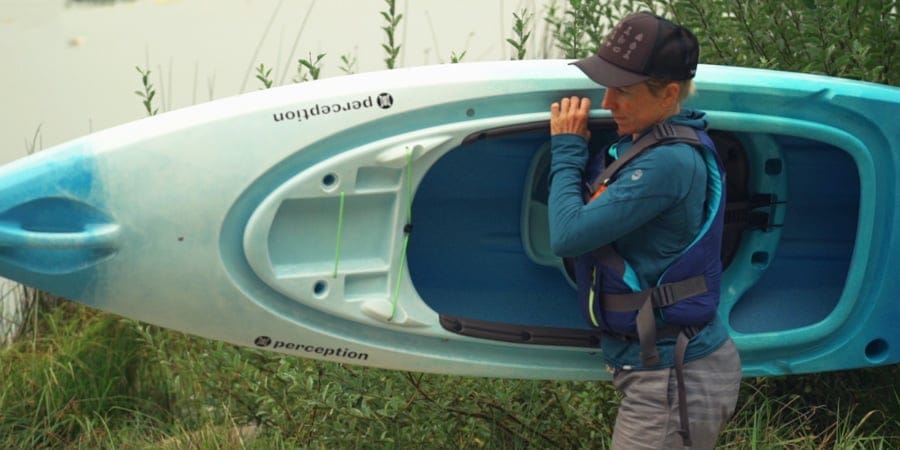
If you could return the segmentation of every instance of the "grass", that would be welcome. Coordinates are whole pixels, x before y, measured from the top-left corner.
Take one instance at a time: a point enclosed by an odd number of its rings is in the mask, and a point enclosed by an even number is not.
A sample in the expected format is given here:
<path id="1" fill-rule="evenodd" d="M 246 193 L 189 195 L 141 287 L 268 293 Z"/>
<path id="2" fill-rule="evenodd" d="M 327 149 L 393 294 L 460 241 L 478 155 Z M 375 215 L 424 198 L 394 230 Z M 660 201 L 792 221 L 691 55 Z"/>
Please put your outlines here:
<path id="1" fill-rule="evenodd" d="M 515 59 L 521 60 L 525 58 L 527 54 L 527 43 L 533 31 L 531 31 L 531 20 L 533 16 L 527 9 L 522 11 L 513 13 L 514 21 L 513 32 L 515 37 L 507 39 L 507 43 L 515 49 L 516 53 Z"/>
<path id="2" fill-rule="evenodd" d="M 147 68 L 135 67 L 141 76 L 142 90 L 135 91 L 135 94 L 142 99 L 142 103 L 148 116 L 152 116 L 158 114 L 158 108 L 154 108 L 153 103 L 154 99 L 156 96 L 156 91 L 150 80 L 151 71 Z"/>
<path id="3" fill-rule="evenodd" d="M 102 313 L 79 305 L 44 297 L 36 319 L 14 345 L 0 354 L 0 446 L 7 448 L 295 448 L 604 448 L 611 435 L 618 395 L 610 383 L 471 378 L 362 368 L 295 358 L 209 341 Z M 722 449 L 752 449 L 897 448 L 900 444 L 900 392 L 897 385 L 900 365 L 856 371 L 745 380 L 737 414 L 722 435 Z"/>
<path id="4" fill-rule="evenodd" d="M 380 12 L 385 24 L 381 29 L 385 32 L 386 42 L 381 44 L 386 56 L 384 61 L 388 69 L 394 69 L 396 66 L 401 47 L 396 36 L 398 27 L 403 15 L 396 11 L 396 0 L 384 0 L 388 10 Z"/>

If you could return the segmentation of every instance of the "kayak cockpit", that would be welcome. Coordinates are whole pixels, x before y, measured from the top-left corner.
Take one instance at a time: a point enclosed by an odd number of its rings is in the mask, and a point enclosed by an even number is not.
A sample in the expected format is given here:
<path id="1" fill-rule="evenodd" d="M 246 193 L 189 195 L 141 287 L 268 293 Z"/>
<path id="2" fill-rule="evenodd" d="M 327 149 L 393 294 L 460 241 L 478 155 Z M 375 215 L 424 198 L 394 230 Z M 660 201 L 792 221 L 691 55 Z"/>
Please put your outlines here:
<path id="1" fill-rule="evenodd" d="M 557 345 L 596 345 L 596 336 L 582 317 L 570 277 L 549 246 L 547 210 L 548 129 L 546 123 L 502 128 L 475 133 L 436 162 L 421 181 L 413 203 L 415 231 L 411 236 L 408 252 L 410 278 L 423 301 L 441 316 L 442 325 L 452 332 L 501 341 Z M 768 333 L 802 328 L 824 320 L 840 301 L 848 275 L 856 237 L 860 192 L 859 178 L 853 159 L 843 150 L 825 142 L 770 133 L 715 130 L 711 132 L 728 171 L 728 217 L 722 257 L 725 263 L 720 314 L 734 334 Z M 610 119 L 592 122 L 592 151 L 599 151 L 616 137 Z"/>

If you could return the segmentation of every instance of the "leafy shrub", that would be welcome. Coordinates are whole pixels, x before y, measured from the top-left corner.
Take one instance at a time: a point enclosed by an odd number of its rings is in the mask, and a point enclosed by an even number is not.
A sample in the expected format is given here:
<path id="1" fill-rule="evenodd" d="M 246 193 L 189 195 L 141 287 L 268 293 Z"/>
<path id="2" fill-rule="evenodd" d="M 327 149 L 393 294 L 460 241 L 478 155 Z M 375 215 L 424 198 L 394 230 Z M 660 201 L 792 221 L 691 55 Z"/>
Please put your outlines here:
<path id="1" fill-rule="evenodd" d="M 894 0 L 861 1 L 855 0 L 787 0 L 754 2 L 738 0 L 679 0 L 666 3 L 673 16 L 696 31 L 705 51 L 703 57 L 705 62 L 822 74 L 894 85 L 900 82 L 900 68 L 897 57 L 900 29 L 898 25 L 898 2 Z"/>
<path id="2" fill-rule="evenodd" d="M 772 0 L 758 1 L 736 0 L 659 0 L 627 1 L 569 0 L 565 6 L 552 6 L 545 20 L 550 24 L 555 47 L 567 58 L 580 58 L 595 52 L 597 46 L 613 24 L 626 14 L 640 10 L 657 12 L 683 24 L 695 32 L 701 44 L 701 61 L 706 63 L 814 73 L 893 85 L 900 83 L 900 64 L 897 54 L 900 41 L 899 9 L 897 0 Z"/>

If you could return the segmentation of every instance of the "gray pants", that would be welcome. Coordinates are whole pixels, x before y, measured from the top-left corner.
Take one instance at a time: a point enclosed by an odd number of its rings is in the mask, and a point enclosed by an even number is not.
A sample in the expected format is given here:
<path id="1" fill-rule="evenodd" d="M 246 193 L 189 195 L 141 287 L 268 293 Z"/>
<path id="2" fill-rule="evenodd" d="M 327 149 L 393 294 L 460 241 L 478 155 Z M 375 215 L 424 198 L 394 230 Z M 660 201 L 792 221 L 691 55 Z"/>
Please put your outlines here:
<path id="1" fill-rule="evenodd" d="M 680 426 L 675 368 L 650 371 L 630 371 L 618 370 L 614 377 L 614 386 L 625 395 L 618 410 L 611 448 L 618 450 L 649 449 L 683 449 L 682 437 L 678 433 Z M 692 449 L 714 449 L 720 431 L 735 411 L 741 379 L 740 359 L 733 342 L 729 339 L 724 345 L 708 356 L 685 364 L 684 371 Z"/>

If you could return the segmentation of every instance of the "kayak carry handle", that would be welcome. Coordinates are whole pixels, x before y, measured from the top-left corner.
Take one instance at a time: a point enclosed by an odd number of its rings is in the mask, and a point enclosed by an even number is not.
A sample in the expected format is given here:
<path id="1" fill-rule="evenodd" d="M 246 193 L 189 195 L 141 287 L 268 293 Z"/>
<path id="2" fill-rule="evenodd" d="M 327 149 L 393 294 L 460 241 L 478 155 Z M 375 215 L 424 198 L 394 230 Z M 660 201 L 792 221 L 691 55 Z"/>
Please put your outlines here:
<path id="1" fill-rule="evenodd" d="M 0 266 L 13 266 L 32 274 L 60 274 L 76 272 L 92 266 L 111 257 L 119 250 L 121 227 L 99 209 L 78 198 L 52 196 L 29 200 L 0 213 Z"/>
<path id="2" fill-rule="evenodd" d="M 0 248 L 39 249 L 60 250 L 85 248 L 114 248 L 119 232 L 119 224 L 97 224 L 87 225 L 83 231 L 75 232 L 52 232 L 34 231 L 23 228 L 19 224 L 8 223 L 0 223 Z"/>

